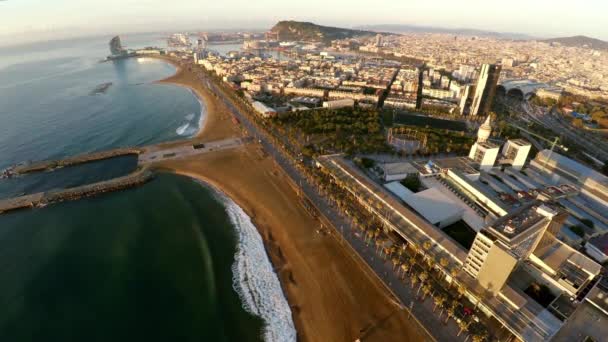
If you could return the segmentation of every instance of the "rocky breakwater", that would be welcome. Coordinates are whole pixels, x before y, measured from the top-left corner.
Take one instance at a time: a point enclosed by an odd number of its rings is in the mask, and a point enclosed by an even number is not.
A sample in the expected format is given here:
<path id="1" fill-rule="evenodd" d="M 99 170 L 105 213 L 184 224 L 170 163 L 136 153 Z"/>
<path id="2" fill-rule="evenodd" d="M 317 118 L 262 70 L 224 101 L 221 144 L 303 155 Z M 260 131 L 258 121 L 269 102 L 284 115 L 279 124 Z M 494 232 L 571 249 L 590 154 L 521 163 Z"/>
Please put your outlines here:
<path id="1" fill-rule="evenodd" d="M 154 173 L 148 167 L 143 167 L 128 175 L 101 182 L 66 189 L 56 190 L 1 200 L 0 201 L 0 214 L 10 211 L 21 209 L 36 207 L 43 207 L 49 204 L 60 202 L 80 199 L 97 195 L 104 193 L 121 190 L 143 184 L 149 181 L 154 177 Z"/>

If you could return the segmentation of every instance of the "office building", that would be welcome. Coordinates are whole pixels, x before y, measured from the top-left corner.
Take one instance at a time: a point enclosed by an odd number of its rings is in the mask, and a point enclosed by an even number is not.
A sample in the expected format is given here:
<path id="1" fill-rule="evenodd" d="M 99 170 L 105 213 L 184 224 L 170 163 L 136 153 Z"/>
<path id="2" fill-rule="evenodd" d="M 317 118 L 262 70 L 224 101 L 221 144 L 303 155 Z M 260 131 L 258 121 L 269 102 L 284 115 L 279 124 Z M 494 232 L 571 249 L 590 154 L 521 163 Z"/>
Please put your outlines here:
<path id="1" fill-rule="evenodd" d="M 499 77 L 501 70 L 501 66 L 492 64 L 483 64 L 476 86 L 475 92 L 471 106 L 470 115 L 474 116 L 479 115 L 485 115 L 489 113 L 493 102 Z"/>
<path id="2" fill-rule="evenodd" d="M 477 136 L 478 136 L 477 141 L 472 147 L 469 156 L 469 158 L 479 164 L 480 170 L 487 171 L 493 167 L 497 159 L 500 150 L 499 146 L 488 141 L 488 140 L 492 133 L 491 120 L 491 116 L 488 116 L 485 122 L 479 128 Z"/>
<path id="3" fill-rule="evenodd" d="M 472 102 L 472 97 L 475 91 L 475 87 L 472 85 L 465 85 L 463 88 L 462 93 L 459 104 L 460 114 L 465 116 L 470 114 L 470 109 Z"/>
<path id="4" fill-rule="evenodd" d="M 512 272 L 519 262 L 528 258 L 537 247 L 543 235 L 551 223 L 553 217 L 558 215 L 557 211 L 543 204 L 533 203 L 499 219 L 491 225 L 478 233 L 470 250 L 464 265 L 464 270 L 475 279 L 484 288 L 488 291 L 495 294 L 501 290 Z"/>
<path id="5" fill-rule="evenodd" d="M 482 171 L 489 171 L 494 166 L 499 154 L 500 147 L 494 143 L 488 142 L 483 142 L 479 143 L 475 143 L 471 149 L 469 156 L 469 158 L 479 164 L 479 169 Z"/>
<path id="6" fill-rule="evenodd" d="M 529 153 L 531 149 L 531 144 L 523 139 L 513 139 L 507 141 L 504 145 L 502 150 L 502 154 L 504 158 L 504 162 L 509 163 L 512 167 L 514 169 L 519 171 L 523 168 L 526 162 Z"/>
<path id="7" fill-rule="evenodd" d="M 353 99 L 341 99 L 339 100 L 335 100 L 327 101 L 323 102 L 323 108 L 331 109 L 350 108 L 354 107 L 354 103 L 355 103 Z"/>

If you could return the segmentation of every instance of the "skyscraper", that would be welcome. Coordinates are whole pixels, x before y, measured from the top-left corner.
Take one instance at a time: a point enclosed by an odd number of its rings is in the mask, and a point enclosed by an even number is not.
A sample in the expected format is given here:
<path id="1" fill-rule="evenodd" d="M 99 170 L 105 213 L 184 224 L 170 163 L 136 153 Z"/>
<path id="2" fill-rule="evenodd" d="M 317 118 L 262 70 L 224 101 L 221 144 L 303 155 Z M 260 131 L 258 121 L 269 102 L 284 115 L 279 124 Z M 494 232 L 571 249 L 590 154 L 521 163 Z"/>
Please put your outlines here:
<path id="1" fill-rule="evenodd" d="M 376 40 L 375 43 L 376 47 L 381 47 L 383 42 L 383 36 L 381 34 L 377 34 L 376 36 Z"/>
<path id="2" fill-rule="evenodd" d="M 123 55 L 126 51 L 122 46 L 121 40 L 119 36 L 114 36 L 111 40 L 109 44 L 110 50 L 112 55 L 115 56 Z"/>
<path id="3" fill-rule="evenodd" d="M 483 64 L 476 87 L 475 92 L 471 106 L 470 115 L 487 115 L 490 111 L 495 94 L 497 85 L 501 70 L 501 66 L 493 64 Z"/>

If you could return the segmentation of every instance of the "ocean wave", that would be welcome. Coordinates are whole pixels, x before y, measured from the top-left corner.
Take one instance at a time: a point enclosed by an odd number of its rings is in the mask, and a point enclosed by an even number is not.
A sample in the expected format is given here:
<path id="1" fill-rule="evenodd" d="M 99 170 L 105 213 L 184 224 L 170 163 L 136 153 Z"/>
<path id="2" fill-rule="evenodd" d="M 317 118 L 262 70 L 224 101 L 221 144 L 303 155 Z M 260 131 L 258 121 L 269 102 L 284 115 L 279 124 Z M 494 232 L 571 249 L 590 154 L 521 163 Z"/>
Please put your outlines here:
<path id="1" fill-rule="evenodd" d="M 192 121 L 194 119 L 195 115 L 196 114 L 193 113 L 186 115 L 185 118 L 187 121 Z"/>
<path id="2" fill-rule="evenodd" d="M 265 326 L 263 332 L 264 340 L 268 342 L 281 341 L 279 342 L 296 341 L 296 332 L 292 317 L 292 312 L 283 292 L 277 275 L 274 271 L 273 267 L 265 250 L 263 240 L 250 218 L 238 205 L 224 195 L 220 194 L 221 199 L 225 206 L 230 219 L 235 227 L 238 237 L 237 250 L 232 268 L 233 274 L 233 287 L 240 297 L 246 311 L 263 319 Z"/>
<path id="3" fill-rule="evenodd" d="M 176 133 L 181 136 L 191 136 L 197 132 L 198 130 L 198 128 L 196 127 L 192 127 L 190 123 L 189 122 L 180 126 L 176 129 Z"/>
<path id="4" fill-rule="evenodd" d="M 199 103 L 200 107 L 200 113 L 199 117 L 198 126 L 196 130 L 196 132 L 200 132 L 203 128 L 207 117 L 207 109 L 206 104 L 203 100 L 203 99 L 198 96 L 196 92 L 189 88 L 189 90 Z"/>

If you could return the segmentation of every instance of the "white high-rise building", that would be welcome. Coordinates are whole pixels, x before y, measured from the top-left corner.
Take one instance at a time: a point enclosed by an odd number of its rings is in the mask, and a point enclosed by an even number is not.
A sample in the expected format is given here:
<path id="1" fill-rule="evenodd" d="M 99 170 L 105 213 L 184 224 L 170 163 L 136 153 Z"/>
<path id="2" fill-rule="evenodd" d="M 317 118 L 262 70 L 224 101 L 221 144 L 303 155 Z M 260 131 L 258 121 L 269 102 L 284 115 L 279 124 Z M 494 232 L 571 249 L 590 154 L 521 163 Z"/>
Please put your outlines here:
<path id="1" fill-rule="evenodd" d="M 524 167 L 529 153 L 532 147 L 530 143 L 522 139 L 514 139 L 512 140 L 508 140 L 503 147 L 502 154 L 505 158 L 511 164 L 513 169 L 520 170 Z"/>
<path id="2" fill-rule="evenodd" d="M 491 116 L 488 115 L 487 120 L 479 127 L 477 142 L 472 147 L 469 156 L 469 158 L 480 164 L 480 170 L 487 171 L 493 167 L 497 159 L 500 150 L 499 146 L 488 141 L 488 140 L 492 133 L 491 120 Z"/>

